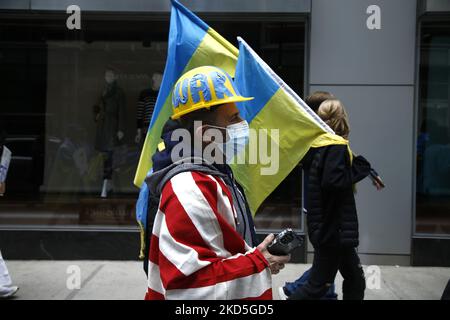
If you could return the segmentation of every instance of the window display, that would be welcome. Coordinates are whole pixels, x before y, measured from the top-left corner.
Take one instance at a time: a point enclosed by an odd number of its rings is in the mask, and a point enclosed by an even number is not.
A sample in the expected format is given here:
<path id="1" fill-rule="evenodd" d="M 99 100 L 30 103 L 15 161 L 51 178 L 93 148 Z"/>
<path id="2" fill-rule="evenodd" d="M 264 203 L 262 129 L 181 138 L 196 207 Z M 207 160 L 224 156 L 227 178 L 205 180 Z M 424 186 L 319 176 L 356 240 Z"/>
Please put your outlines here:
<path id="1" fill-rule="evenodd" d="M 5 144 L 12 152 L 7 188 L 0 207 L 0 224 L 2 228 L 17 227 L 102 227 L 136 228 L 135 205 L 139 191 L 133 184 L 134 175 L 160 86 L 166 58 L 168 21 L 163 20 L 98 21 L 88 17 L 83 31 L 71 31 L 53 21 L 32 21 L 15 28 L 1 22 L 0 55 L 1 86 L 5 89 L 0 93 L 1 105 L 0 115 Z M 262 56 L 299 94 L 303 96 L 304 77 L 305 23 L 255 22 L 229 22 L 225 20 L 210 21 L 211 26 L 232 42 L 241 34 L 258 49 Z M 256 224 L 259 229 L 276 230 L 288 227 L 301 228 L 301 169 L 296 169 L 264 203 L 256 216 Z"/>

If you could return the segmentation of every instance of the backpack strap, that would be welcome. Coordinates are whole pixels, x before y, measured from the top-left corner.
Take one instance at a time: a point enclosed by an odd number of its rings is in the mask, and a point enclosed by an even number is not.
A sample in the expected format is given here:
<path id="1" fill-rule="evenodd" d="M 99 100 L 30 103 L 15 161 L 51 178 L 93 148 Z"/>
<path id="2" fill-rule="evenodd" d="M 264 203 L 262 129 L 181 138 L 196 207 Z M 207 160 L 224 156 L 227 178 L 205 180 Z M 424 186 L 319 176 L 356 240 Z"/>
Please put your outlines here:
<path id="1" fill-rule="evenodd" d="M 158 187 L 157 194 L 153 194 L 149 191 L 149 195 L 147 211 L 147 223 L 144 232 L 144 239 L 145 247 L 143 248 L 144 254 L 143 263 L 143 267 L 146 274 L 148 277 L 148 272 L 150 241 L 150 236 L 152 232 L 153 224 L 155 218 L 159 208 L 160 197 L 162 190 L 168 181 L 180 173 L 194 171 L 211 173 L 210 169 L 206 167 L 202 167 L 201 165 L 194 165 L 190 163 L 182 163 L 169 170 L 161 180 Z M 216 171 L 213 175 L 217 176 L 226 175 L 224 174 L 219 174 Z"/>

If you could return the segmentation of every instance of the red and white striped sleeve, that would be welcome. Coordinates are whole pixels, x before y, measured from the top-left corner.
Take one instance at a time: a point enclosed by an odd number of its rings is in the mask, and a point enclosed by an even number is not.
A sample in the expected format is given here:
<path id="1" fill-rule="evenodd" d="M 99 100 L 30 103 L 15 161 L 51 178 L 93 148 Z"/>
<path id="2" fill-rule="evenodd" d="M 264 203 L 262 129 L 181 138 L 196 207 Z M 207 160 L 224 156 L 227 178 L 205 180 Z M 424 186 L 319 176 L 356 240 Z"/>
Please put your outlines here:
<path id="1" fill-rule="evenodd" d="M 149 273 L 147 299 L 272 299 L 271 277 L 267 261 L 259 250 L 249 247 L 237 232 L 235 224 L 235 213 L 229 189 L 221 179 L 196 172 L 184 172 L 173 177 L 163 188 L 159 209 L 155 219 L 150 249 Z"/>

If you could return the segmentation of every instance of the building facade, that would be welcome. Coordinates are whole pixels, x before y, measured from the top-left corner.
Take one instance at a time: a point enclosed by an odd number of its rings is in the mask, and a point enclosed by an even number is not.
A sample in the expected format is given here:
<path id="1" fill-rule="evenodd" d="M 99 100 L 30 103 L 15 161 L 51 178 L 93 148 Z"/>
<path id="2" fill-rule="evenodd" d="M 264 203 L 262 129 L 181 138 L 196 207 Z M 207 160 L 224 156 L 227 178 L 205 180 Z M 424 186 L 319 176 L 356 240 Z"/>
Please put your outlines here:
<path id="1" fill-rule="evenodd" d="M 153 74 L 163 71 L 166 57 L 170 2 L 165 0 L 143 1 L 106 1 L 0 0 L 0 123 L 5 143 L 13 153 L 6 194 L 0 200 L 0 247 L 7 258 L 96 259 L 132 259 L 137 257 L 139 238 L 134 217 L 134 205 L 138 191 L 132 184 L 142 142 L 134 141 L 139 124 L 137 112 L 140 96 L 150 88 Z M 218 1 L 186 0 L 182 2 L 231 42 L 241 35 L 284 80 L 302 97 L 316 90 L 329 91 L 343 101 L 350 115 L 352 149 L 368 158 L 387 184 L 385 189 L 378 193 L 368 180 L 358 184 L 356 195 L 360 224 L 360 254 L 365 264 L 450 265 L 450 3 L 445 0 L 352 0 Z M 292 226 L 305 235 L 305 217 L 302 210 L 302 172 L 299 166 L 262 205 L 256 217 L 256 225 L 261 235 Z M 96 145 L 95 109 L 104 102 L 105 92 L 104 74 L 109 68 L 115 72 L 118 86 L 124 95 L 120 120 L 124 136 L 107 154 Z M 99 199 L 106 158 L 110 159 L 112 170 L 112 191 L 106 199 Z M 80 28 L 71 29 L 68 23 L 73 12 L 71 5 L 79 6 L 81 18 Z M 307 245 L 296 253 L 296 261 L 311 261 L 312 247 Z"/>

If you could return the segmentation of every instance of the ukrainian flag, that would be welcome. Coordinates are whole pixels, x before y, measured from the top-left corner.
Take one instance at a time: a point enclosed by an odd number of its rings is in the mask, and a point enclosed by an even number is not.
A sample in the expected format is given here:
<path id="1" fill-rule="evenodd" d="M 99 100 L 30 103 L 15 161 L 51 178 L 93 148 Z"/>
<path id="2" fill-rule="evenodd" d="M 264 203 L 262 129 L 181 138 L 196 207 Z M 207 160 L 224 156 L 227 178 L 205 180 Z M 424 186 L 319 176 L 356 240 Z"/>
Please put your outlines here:
<path id="1" fill-rule="evenodd" d="M 334 144 L 347 144 L 347 141 L 335 135 L 332 131 L 253 51 L 244 41 L 240 39 L 240 51 L 177 1 L 172 0 L 167 61 L 160 90 L 144 144 L 134 181 L 135 185 L 141 188 L 136 208 L 137 221 L 145 228 L 148 196 L 147 184 L 143 183 L 152 166 L 151 157 L 155 151 L 159 142 L 163 126 L 172 113 L 171 96 L 174 84 L 182 74 L 196 67 L 207 65 L 219 67 L 234 77 L 236 71 L 236 82 L 241 93 L 245 96 L 256 97 L 252 101 L 238 104 L 243 117 L 249 122 L 251 128 L 260 129 L 279 129 L 280 167 L 276 175 L 261 175 L 262 164 L 254 164 L 234 165 L 233 170 L 246 191 L 253 214 L 267 196 L 278 186 L 299 162 L 311 146 L 316 147 Z"/>
<path id="2" fill-rule="evenodd" d="M 181 75 L 190 70 L 199 66 L 210 65 L 218 67 L 226 71 L 233 77 L 238 55 L 238 50 L 229 42 L 176 0 L 172 0 L 172 4 L 168 46 L 168 54 L 161 87 L 157 99 L 154 111 L 142 151 L 134 181 L 135 186 L 141 187 L 148 173 L 152 166 L 151 157 L 155 151 L 160 139 L 163 126 L 170 116 L 172 112 L 171 101 L 171 94 L 174 84 Z"/>
<path id="3" fill-rule="evenodd" d="M 152 163 L 151 158 L 156 149 L 159 142 L 163 126 L 172 114 L 171 95 L 174 86 L 179 77 L 188 71 L 197 67 L 207 65 L 215 66 L 227 71 L 230 75 L 234 76 L 238 53 L 238 49 L 229 42 L 176 0 L 171 0 L 172 4 L 168 45 L 168 54 L 162 82 L 152 117 L 141 153 L 134 181 L 135 186 L 141 188 L 136 207 L 136 217 L 141 229 L 141 259 L 143 255 L 143 231 L 147 224 L 146 216 L 149 192 L 147 186 L 144 182 L 147 174 L 151 173 Z"/>
<path id="4" fill-rule="evenodd" d="M 279 150 L 279 156 L 278 169 L 275 174 L 264 175 L 262 169 L 268 165 L 259 162 L 252 164 L 247 161 L 242 164 L 232 164 L 233 171 L 240 184 L 244 187 L 253 214 L 262 203 L 299 163 L 311 147 L 318 147 L 336 144 L 344 144 L 348 145 L 348 141 L 335 134 L 306 104 L 252 49 L 242 38 L 238 38 L 239 44 L 239 58 L 237 64 L 235 76 L 235 83 L 241 95 L 254 97 L 254 100 L 242 102 L 237 105 L 243 118 L 248 122 L 251 129 L 260 130 L 266 130 L 268 137 Z M 258 137 L 250 135 L 249 145 L 255 143 L 254 139 Z M 250 152 L 247 146 L 246 158 Z M 268 151 L 273 153 L 273 149 Z M 277 129 L 276 133 L 273 129 Z"/>

